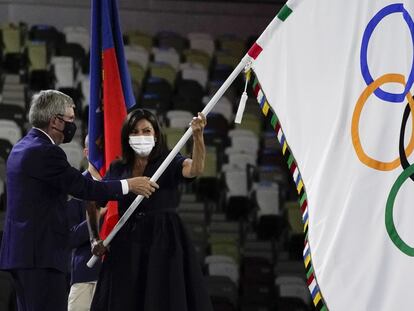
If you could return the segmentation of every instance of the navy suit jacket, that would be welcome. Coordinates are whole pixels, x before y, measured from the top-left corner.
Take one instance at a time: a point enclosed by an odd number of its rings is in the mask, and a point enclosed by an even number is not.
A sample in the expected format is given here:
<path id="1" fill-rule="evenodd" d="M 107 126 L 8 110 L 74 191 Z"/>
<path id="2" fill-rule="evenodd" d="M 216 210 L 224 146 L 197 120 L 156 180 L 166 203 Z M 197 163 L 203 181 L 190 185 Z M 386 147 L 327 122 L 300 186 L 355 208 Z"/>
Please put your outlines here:
<path id="1" fill-rule="evenodd" d="M 45 134 L 36 129 L 31 129 L 28 134 L 13 147 L 7 162 L 7 208 L 4 232 L 0 253 L 0 269 L 53 268 L 67 273 L 68 240 L 69 228 L 66 207 L 68 194 L 81 199 L 90 200 L 116 200 L 122 197 L 122 187 L 119 181 L 98 182 L 85 177 L 76 169 L 70 166 L 63 150 L 58 146 L 53 144 Z"/>

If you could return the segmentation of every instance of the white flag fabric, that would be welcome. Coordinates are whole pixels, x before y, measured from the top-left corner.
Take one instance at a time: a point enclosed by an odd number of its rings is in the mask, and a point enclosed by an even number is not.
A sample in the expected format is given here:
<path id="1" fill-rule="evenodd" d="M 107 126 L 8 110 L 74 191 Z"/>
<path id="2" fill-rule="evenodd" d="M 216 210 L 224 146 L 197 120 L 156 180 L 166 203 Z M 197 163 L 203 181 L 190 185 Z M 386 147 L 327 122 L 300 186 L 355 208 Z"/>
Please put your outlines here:
<path id="1" fill-rule="evenodd" d="M 289 0 L 248 53 L 254 59 L 252 66 L 258 80 L 254 90 L 264 114 L 274 127 L 283 149 L 298 189 L 306 237 L 304 256 L 312 298 L 319 309 L 340 310 L 414 310 L 413 288 L 414 270 L 414 127 L 413 107 L 414 55 L 414 1 L 364 0 Z"/>

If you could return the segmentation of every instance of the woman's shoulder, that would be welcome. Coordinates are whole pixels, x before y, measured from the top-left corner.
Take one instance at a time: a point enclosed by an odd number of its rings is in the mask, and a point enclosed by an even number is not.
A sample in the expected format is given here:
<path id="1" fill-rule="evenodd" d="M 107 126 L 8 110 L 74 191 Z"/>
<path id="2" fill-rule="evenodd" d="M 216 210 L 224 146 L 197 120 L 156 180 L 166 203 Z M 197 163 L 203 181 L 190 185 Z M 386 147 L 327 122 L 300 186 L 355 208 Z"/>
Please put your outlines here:
<path id="1" fill-rule="evenodd" d="M 169 154 L 168 152 L 161 155 L 154 161 L 152 161 L 153 164 L 158 166 L 163 162 L 165 161 Z M 188 158 L 184 156 L 179 152 L 172 158 L 171 163 L 175 163 L 184 161 L 184 160 Z"/>
<path id="2" fill-rule="evenodd" d="M 182 163 L 182 162 L 188 158 L 188 157 L 185 156 L 180 153 L 179 153 L 175 156 L 174 161 Z"/>
<path id="3" fill-rule="evenodd" d="M 113 161 L 112 161 L 108 170 L 106 174 L 106 176 L 117 177 L 124 175 L 128 168 L 127 164 L 121 159 L 117 159 Z"/>

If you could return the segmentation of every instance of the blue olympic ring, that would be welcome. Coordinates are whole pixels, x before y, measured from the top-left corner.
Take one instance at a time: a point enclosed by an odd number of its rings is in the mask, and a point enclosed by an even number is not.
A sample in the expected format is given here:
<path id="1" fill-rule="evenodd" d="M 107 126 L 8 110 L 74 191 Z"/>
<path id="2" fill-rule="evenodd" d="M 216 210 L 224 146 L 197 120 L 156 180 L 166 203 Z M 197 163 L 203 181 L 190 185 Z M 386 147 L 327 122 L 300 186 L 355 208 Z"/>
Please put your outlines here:
<path id="1" fill-rule="evenodd" d="M 413 44 L 413 63 L 410 74 L 406 83 L 406 86 L 402 94 L 395 94 L 384 91 L 380 88 L 376 89 L 374 93 L 377 97 L 385 101 L 399 103 L 405 100 L 405 97 L 411 88 L 414 82 L 414 22 L 410 15 L 401 3 L 396 4 L 392 4 L 381 9 L 371 20 L 368 24 L 364 32 L 363 38 L 361 46 L 360 57 L 360 64 L 363 77 L 367 85 L 370 85 L 374 80 L 371 75 L 369 71 L 367 60 L 367 54 L 368 44 L 371 36 L 374 30 L 381 20 L 389 14 L 401 12 L 410 30 L 412 38 Z"/>

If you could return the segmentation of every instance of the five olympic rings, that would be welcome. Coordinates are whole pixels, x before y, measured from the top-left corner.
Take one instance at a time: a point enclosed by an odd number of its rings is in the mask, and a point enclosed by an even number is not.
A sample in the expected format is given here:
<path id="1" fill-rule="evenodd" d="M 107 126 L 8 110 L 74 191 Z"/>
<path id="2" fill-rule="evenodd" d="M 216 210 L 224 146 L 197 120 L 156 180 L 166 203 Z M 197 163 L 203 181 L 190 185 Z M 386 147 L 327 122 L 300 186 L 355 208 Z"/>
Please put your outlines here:
<path id="1" fill-rule="evenodd" d="M 389 5 L 380 10 L 370 21 L 367 26 L 363 35 L 360 54 L 360 63 L 362 75 L 367 85 L 357 102 L 353 113 L 351 131 L 352 142 L 356 153 L 361 162 L 371 168 L 382 171 L 388 171 L 396 169 L 400 164 L 404 170 L 398 177 L 391 189 L 386 203 L 385 218 L 385 224 L 389 237 L 398 249 L 407 255 L 414 257 L 414 248 L 405 243 L 399 235 L 394 223 L 393 212 L 396 195 L 404 182 L 410 177 L 414 182 L 414 165 L 409 164 L 407 158 L 414 150 L 414 115 L 412 115 L 412 133 L 408 145 L 404 149 L 404 136 L 406 125 L 410 112 L 414 112 L 414 99 L 410 92 L 414 82 L 414 21 L 402 4 L 398 3 Z M 392 103 L 402 103 L 406 97 L 408 103 L 404 112 L 400 133 L 399 150 L 399 158 L 389 162 L 380 161 L 368 156 L 362 147 L 359 135 L 359 123 L 362 109 L 367 100 L 372 94 L 385 101 Z M 368 43 L 375 28 L 381 22 L 383 18 L 394 13 L 402 13 L 404 19 L 407 24 L 411 34 L 413 45 L 413 57 L 411 70 L 407 82 L 403 75 L 394 73 L 386 74 L 374 80 L 371 75 L 368 67 L 367 58 Z M 402 84 L 405 90 L 399 94 L 387 92 L 381 89 L 382 85 L 389 82 Z"/>

